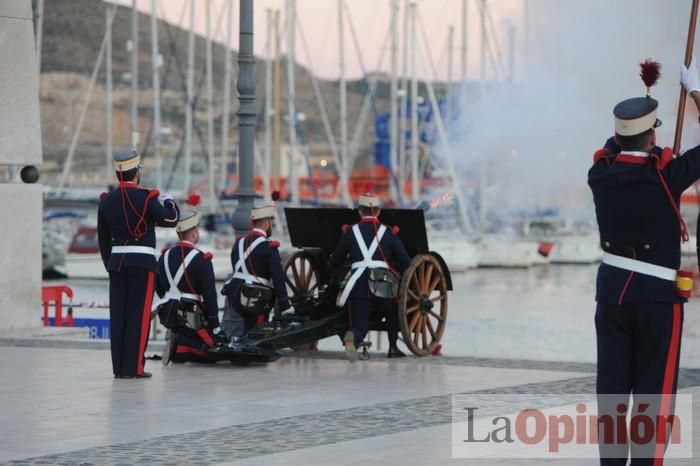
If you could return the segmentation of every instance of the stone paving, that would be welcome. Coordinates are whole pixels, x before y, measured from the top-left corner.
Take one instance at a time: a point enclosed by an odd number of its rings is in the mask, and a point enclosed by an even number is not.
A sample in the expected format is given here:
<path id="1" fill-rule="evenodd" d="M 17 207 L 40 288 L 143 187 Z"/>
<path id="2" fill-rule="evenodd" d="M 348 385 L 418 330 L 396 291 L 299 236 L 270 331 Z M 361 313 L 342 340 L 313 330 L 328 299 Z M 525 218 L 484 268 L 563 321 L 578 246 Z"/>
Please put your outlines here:
<path id="1" fill-rule="evenodd" d="M 162 396 L 170 396 L 168 384 L 177 384 L 181 377 L 221 384 L 233 376 L 262 384 L 270 383 L 260 376 L 279 376 L 279 392 L 304 393 L 294 391 L 296 382 L 319 401 L 314 404 L 315 412 L 300 412 L 290 415 L 274 415 L 275 405 L 268 399 L 262 404 L 268 408 L 263 420 L 250 422 L 254 414 L 241 422 L 223 422 L 212 428 L 197 428 L 169 435 L 158 435 L 158 430 L 147 435 L 137 435 L 133 441 L 119 441 L 120 433 L 110 434 L 106 443 L 82 449 L 70 447 L 54 454 L 29 455 L 0 451 L 0 460 L 12 465 L 101 465 L 106 464 L 199 465 L 230 462 L 241 464 L 255 460 L 255 464 L 267 464 L 264 458 L 270 458 L 272 464 L 296 464 L 302 455 L 306 464 L 324 464 L 322 453 L 317 459 L 312 453 L 346 445 L 376 438 L 399 438 L 421 432 L 443 431 L 451 422 L 451 395 L 456 393 L 485 394 L 557 394 L 567 401 L 566 394 L 593 394 L 595 385 L 594 366 L 590 364 L 474 358 L 430 358 L 389 361 L 379 356 L 350 367 L 338 353 L 319 352 L 304 354 L 289 354 L 276 369 L 274 364 L 259 368 L 247 368 L 238 373 L 234 368 L 186 366 L 162 368 L 156 364 L 154 379 L 134 382 Z M 92 368 L 106 358 L 104 345 L 88 342 L 61 342 L 0 338 L 0 345 L 15 355 L 40 351 L 64 358 L 77 360 L 76 365 Z M 424 392 L 428 395 L 402 397 L 399 391 L 382 401 L 359 397 L 344 405 L 331 395 L 343 389 L 332 385 L 324 376 L 331 377 L 349 370 L 350 382 L 359 379 L 352 392 L 363 389 L 362 377 L 389 380 L 394 376 L 398 385 L 408 383 L 425 384 L 425 391 L 405 392 L 411 395 Z M 681 370 L 678 388 L 683 389 L 700 386 L 700 369 Z M 0 383 L 3 407 L 12 404 L 13 394 L 11 380 Z M 43 427 L 41 418 L 28 420 L 38 430 L 63 424 L 49 417 Z M 153 411 L 152 416 L 167 418 L 170 412 L 155 403 L 146 403 Z M 480 414 L 499 413 L 503 406 L 485 404 Z M 357 464 L 383 463 L 380 457 L 366 458 L 360 453 Z M 71 436 L 68 422 L 57 435 Z M 5 364 L 1 364 L 0 375 L 4 378 L 10 375 Z M 74 394 L 88 399 L 96 394 L 87 391 Z M 400 463 L 413 464 L 409 458 L 395 458 Z M 165 386 L 158 385 L 157 377 L 166 378 Z M 398 390 L 383 381 L 386 391 Z M 590 462 L 563 462 L 562 464 L 595 464 Z M 123 390 L 116 385 L 106 388 L 113 391 Z M 480 374 L 483 380 L 474 381 L 474 374 Z M 472 390 L 455 387 L 480 387 Z M 120 416 L 117 409 L 110 416 Z M 233 387 L 231 397 L 237 396 Z M 527 464 L 544 463 L 538 460 Z M 210 404 L 208 409 L 218 409 Z"/>

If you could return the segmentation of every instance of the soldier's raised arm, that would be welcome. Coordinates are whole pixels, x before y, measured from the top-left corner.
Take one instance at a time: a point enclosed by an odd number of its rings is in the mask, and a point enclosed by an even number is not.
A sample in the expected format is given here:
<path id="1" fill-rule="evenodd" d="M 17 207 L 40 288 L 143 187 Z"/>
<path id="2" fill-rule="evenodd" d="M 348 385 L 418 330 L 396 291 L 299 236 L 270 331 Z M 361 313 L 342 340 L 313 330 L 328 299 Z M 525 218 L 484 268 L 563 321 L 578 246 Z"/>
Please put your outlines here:
<path id="1" fill-rule="evenodd" d="M 696 146 L 669 162 L 667 171 L 670 185 L 679 194 L 683 192 L 700 178 L 700 146 Z M 697 69 L 695 57 L 694 56 L 688 68 L 681 64 L 681 83 L 694 103 L 700 113 L 700 74 Z"/>
<path id="2" fill-rule="evenodd" d="M 159 195 L 158 190 L 152 190 L 149 194 L 149 199 L 148 210 L 157 225 L 163 227 L 176 227 L 180 217 L 179 208 L 173 197 L 167 194 Z"/>

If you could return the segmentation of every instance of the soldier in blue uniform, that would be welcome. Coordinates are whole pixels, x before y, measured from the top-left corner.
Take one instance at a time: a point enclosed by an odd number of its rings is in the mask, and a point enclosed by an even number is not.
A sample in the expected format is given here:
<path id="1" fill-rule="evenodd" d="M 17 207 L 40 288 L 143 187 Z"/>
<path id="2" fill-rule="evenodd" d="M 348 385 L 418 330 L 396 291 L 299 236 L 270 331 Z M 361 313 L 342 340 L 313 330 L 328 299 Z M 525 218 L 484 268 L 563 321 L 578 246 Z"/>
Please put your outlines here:
<path id="1" fill-rule="evenodd" d="M 101 196 L 98 211 L 98 243 L 103 262 L 109 274 L 110 329 L 112 365 L 115 378 L 134 378 L 151 377 L 150 373 L 144 372 L 144 354 L 147 343 L 157 264 L 155 246 L 155 226 L 175 227 L 179 218 L 178 206 L 170 195 L 160 196 L 158 191 L 140 187 L 140 155 L 135 151 L 130 153 L 116 154 L 113 159 L 113 164 L 119 183 L 118 188 Z"/>
<path id="2" fill-rule="evenodd" d="M 397 277 L 409 267 L 411 261 L 401 241 L 396 235 L 397 231 L 380 223 L 378 219 L 380 212 L 380 199 L 372 194 L 366 194 L 359 197 L 358 212 L 361 218 L 360 223 L 344 229 L 340 242 L 330 259 L 331 270 L 337 270 L 348 260 L 351 264 L 351 269 L 346 283 L 338 298 L 337 305 L 342 306 L 349 301 L 350 328 L 344 337 L 346 357 L 352 362 L 358 359 L 357 347 L 367 334 L 370 315 L 387 298 L 378 298 L 370 293 L 369 278 L 371 269 L 393 270 Z M 398 314 L 392 307 L 387 317 L 389 344 L 388 358 L 406 357 L 397 347 L 398 331 Z"/>
<path id="3" fill-rule="evenodd" d="M 205 325 L 198 329 L 180 328 L 171 331 L 164 350 L 162 362 L 165 366 L 171 361 L 178 363 L 190 361 L 195 362 L 207 362 L 207 351 L 214 348 L 219 344 L 229 342 L 219 323 L 216 283 L 212 263 L 212 254 L 203 252 L 195 246 L 199 240 L 199 229 L 200 215 L 194 211 L 182 215 L 176 229 L 180 238 L 180 243 L 164 251 L 158 262 L 158 277 L 156 291 L 161 298 L 158 304 L 159 314 L 176 312 L 178 308 L 187 307 L 192 311 L 196 306 L 206 320 Z M 170 316 L 162 316 L 165 320 Z"/>
<path id="4" fill-rule="evenodd" d="M 682 156 L 674 157 L 672 150 L 656 147 L 655 129 L 661 122 L 656 118 L 658 101 L 648 96 L 624 100 L 614 108 L 615 134 L 594 156 L 594 162 L 588 173 L 588 182 L 593 194 L 604 257 L 598 271 L 595 321 L 597 336 L 597 392 L 599 396 L 599 416 L 619 416 L 618 404 L 628 404 L 630 393 L 634 394 L 635 410 L 644 402 L 652 405 L 644 412 L 650 419 L 673 414 L 683 318 L 683 305 L 692 288 L 692 281 L 680 269 L 680 242 L 687 239 L 687 231 L 679 210 L 681 194 L 700 177 L 700 146 L 691 149 Z M 601 465 L 626 465 L 629 449 L 633 465 L 662 464 L 666 439 L 646 445 L 615 441 L 617 434 L 601 423 L 599 437 Z M 682 82 L 700 110 L 700 78 L 694 64 L 688 69 L 682 68 Z"/>
<path id="5" fill-rule="evenodd" d="M 283 316 L 294 315 L 294 309 L 289 300 L 286 288 L 285 278 L 278 249 L 280 243 L 270 240 L 274 218 L 276 214 L 275 206 L 265 206 L 252 209 L 251 219 L 253 228 L 248 235 L 238 238 L 231 249 L 231 261 L 234 273 L 221 292 L 228 297 L 230 306 L 244 318 L 244 332 L 246 333 L 256 326 L 261 318 L 259 314 L 252 313 L 241 303 L 243 288 L 247 285 L 267 287 L 271 290 L 271 301 L 276 301 L 278 309 Z"/>

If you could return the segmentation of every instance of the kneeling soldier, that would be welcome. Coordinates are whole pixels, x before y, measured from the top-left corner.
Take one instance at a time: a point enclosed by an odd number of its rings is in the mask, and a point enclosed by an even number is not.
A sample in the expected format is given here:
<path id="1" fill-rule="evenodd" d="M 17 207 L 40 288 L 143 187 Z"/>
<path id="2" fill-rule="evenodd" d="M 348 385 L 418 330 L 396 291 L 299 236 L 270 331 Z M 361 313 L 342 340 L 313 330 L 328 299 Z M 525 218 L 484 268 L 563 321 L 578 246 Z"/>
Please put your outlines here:
<path id="1" fill-rule="evenodd" d="M 195 247 L 199 239 L 199 214 L 194 212 L 184 215 L 177 226 L 180 243 L 164 251 L 159 260 L 159 273 L 156 291 L 161 298 L 158 309 L 162 321 L 174 326 L 163 353 L 163 364 L 167 365 L 170 361 L 177 362 L 206 362 L 207 350 L 215 348 L 219 343 L 227 343 L 227 339 L 219 324 L 217 298 L 211 253 L 204 253 Z M 187 324 L 175 322 L 178 314 L 185 317 Z"/>
<path id="2" fill-rule="evenodd" d="M 294 314 L 294 310 L 289 301 L 286 288 L 285 278 L 278 249 L 280 243 L 270 240 L 275 212 L 275 206 L 253 208 L 251 218 L 253 228 L 248 235 L 238 238 L 232 247 L 231 256 L 233 275 L 221 292 L 228 297 L 231 307 L 243 317 L 245 334 L 259 324 L 258 320 L 272 308 L 276 299 L 281 314 L 285 316 Z"/>
<path id="3" fill-rule="evenodd" d="M 394 230 L 379 222 L 380 202 L 377 196 L 366 194 L 359 197 L 358 212 L 361 218 L 360 223 L 346 229 L 330 261 L 331 270 L 335 270 L 341 267 L 348 258 L 351 264 L 351 273 L 336 303 L 341 307 L 349 300 L 350 328 L 344 338 L 346 355 L 351 362 L 357 361 L 358 355 L 356 349 L 358 345 L 365 337 L 368 331 L 370 313 L 388 299 L 394 299 L 396 295 L 388 296 L 376 292 L 374 285 L 376 272 L 385 272 L 394 275 L 398 286 L 398 274 L 391 264 L 398 266 L 398 272 L 402 273 L 409 267 L 411 259 L 406 252 L 403 244 Z M 389 343 L 388 357 L 402 357 L 406 356 L 397 348 L 398 330 L 398 317 L 397 310 L 391 309 L 387 316 Z"/>

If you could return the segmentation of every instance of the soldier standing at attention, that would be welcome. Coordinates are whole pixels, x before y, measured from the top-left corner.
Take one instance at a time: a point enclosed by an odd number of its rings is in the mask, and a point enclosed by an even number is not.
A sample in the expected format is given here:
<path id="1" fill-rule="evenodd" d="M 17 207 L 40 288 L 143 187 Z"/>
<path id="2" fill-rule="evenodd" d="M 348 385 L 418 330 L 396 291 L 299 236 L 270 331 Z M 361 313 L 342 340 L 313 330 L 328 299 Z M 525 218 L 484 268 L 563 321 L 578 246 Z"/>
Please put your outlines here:
<path id="1" fill-rule="evenodd" d="M 692 275 L 680 270 L 681 241 L 687 241 L 687 230 L 679 209 L 681 194 L 700 178 L 700 145 L 688 151 L 682 156 L 675 157 L 670 148 L 657 148 L 655 129 L 662 123 L 656 118 L 658 103 L 648 93 L 660 75 L 658 63 L 648 61 L 642 64 L 642 77 L 647 87 L 647 96 L 623 100 L 614 108 L 615 134 L 594 156 L 593 165 L 588 174 L 588 182 L 593 194 L 604 257 L 598 271 L 595 321 L 597 337 L 597 385 L 599 416 L 619 416 L 620 406 L 628 406 L 630 393 L 634 394 L 634 405 L 628 411 L 633 416 L 637 409 L 651 419 L 668 418 L 674 411 L 684 305 L 692 289 Z M 630 452 L 633 465 L 661 465 L 670 430 L 667 425 L 665 438 L 657 433 L 651 443 L 643 445 L 627 441 L 627 432 L 622 432 L 625 442 L 619 442 L 619 433 L 601 423 L 599 437 L 600 465 L 625 465 Z M 681 67 L 681 82 L 700 110 L 700 77 L 693 61 L 688 69 Z M 645 410 L 638 408 L 648 402 L 652 406 Z"/>
<path id="2" fill-rule="evenodd" d="M 113 164 L 119 183 L 118 189 L 101 195 L 98 211 L 98 243 L 103 262 L 109 274 L 110 329 L 112 365 L 115 378 L 140 378 L 151 377 L 150 373 L 144 372 L 144 354 L 147 343 L 157 266 L 155 246 L 155 226 L 175 227 L 179 219 L 179 208 L 170 195 L 159 196 L 159 191 L 140 187 L 140 154 L 134 152 L 115 154 Z"/>
<path id="3" fill-rule="evenodd" d="M 360 223 L 351 227 L 346 226 L 339 244 L 330 259 L 330 270 L 339 269 L 347 259 L 352 264 L 348 280 L 339 297 L 337 305 L 342 306 L 349 300 L 350 327 L 344 338 L 346 356 L 352 363 L 358 359 L 357 346 L 367 335 L 370 315 L 382 301 L 395 300 L 395 297 L 377 297 L 372 295 L 369 284 L 371 269 L 394 270 L 392 264 L 398 267 L 396 275 L 398 280 L 398 272 L 403 273 L 409 266 L 411 261 L 400 238 L 396 235 L 398 231 L 380 223 L 378 218 L 381 210 L 379 197 L 371 194 L 367 194 L 359 196 L 358 211 L 361 218 Z M 389 343 L 388 357 L 393 358 L 406 356 L 397 348 L 398 332 L 398 310 L 393 306 L 388 313 L 387 319 Z"/>

